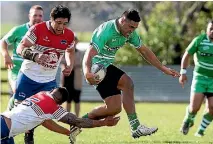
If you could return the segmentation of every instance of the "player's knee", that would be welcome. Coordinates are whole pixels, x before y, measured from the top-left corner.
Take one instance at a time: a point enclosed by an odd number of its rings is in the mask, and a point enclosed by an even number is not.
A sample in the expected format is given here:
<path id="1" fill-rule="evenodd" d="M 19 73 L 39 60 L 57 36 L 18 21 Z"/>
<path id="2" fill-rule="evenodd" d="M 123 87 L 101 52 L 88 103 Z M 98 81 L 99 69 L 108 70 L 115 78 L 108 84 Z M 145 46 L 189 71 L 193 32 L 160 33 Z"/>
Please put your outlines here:
<path id="1" fill-rule="evenodd" d="M 194 114 L 195 114 L 199 111 L 200 107 L 193 105 L 190 107 L 190 112 Z"/>
<path id="2" fill-rule="evenodd" d="M 120 84 L 122 88 L 123 89 L 134 90 L 134 83 L 132 79 L 126 74 L 124 74 L 121 79 L 121 84 Z"/>
<path id="3" fill-rule="evenodd" d="M 122 110 L 122 107 L 118 105 L 116 105 L 112 107 L 107 107 L 108 111 L 108 114 L 111 115 L 115 115 L 119 114 Z"/>

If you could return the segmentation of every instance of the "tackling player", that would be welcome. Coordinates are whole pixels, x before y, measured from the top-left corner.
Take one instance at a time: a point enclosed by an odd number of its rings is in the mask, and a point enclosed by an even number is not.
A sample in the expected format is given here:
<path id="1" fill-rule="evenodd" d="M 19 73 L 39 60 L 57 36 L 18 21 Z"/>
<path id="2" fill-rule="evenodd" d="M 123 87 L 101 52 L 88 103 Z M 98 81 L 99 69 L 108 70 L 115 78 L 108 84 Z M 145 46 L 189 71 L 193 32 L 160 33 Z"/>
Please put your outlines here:
<path id="1" fill-rule="evenodd" d="M 1 144 L 14 144 L 13 137 L 17 135 L 33 128 L 41 124 L 47 128 L 58 133 L 64 134 L 69 136 L 70 131 L 60 126 L 56 127 L 51 123 L 51 119 L 56 119 L 61 122 L 83 128 L 91 128 L 105 126 L 112 126 L 116 125 L 119 120 L 119 117 L 112 118 L 112 117 L 105 118 L 104 120 L 94 120 L 83 118 L 79 118 L 75 115 L 66 111 L 63 107 L 59 106 L 67 100 L 69 94 L 66 88 L 60 87 L 56 88 L 49 92 L 47 91 L 40 92 L 28 98 L 16 107 L 10 111 L 5 112 L 1 114 Z"/>

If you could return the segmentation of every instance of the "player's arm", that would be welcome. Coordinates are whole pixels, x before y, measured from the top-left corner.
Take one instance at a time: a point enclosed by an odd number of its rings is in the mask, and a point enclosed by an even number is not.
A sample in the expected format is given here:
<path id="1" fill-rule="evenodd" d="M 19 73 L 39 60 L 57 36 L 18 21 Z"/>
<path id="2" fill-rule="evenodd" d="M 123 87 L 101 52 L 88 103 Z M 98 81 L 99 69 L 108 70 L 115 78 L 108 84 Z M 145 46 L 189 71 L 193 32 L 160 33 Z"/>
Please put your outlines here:
<path id="1" fill-rule="evenodd" d="M 15 27 L 12 29 L 2 38 L 0 44 L 1 42 L 1 48 L 0 50 L 2 55 L 4 59 L 5 66 L 9 69 L 12 69 L 13 67 L 13 63 L 11 58 L 9 54 L 8 48 L 8 44 L 9 45 L 15 42 L 16 38 L 17 28 Z"/>
<path id="2" fill-rule="evenodd" d="M 65 60 L 66 62 L 65 69 L 62 71 L 65 76 L 69 76 L 71 72 L 73 69 L 75 57 L 75 48 L 71 46 L 71 47 L 66 49 L 65 54 Z"/>
<path id="3" fill-rule="evenodd" d="M 148 62 L 160 70 L 163 71 L 165 67 L 163 66 L 161 62 L 160 62 L 156 56 L 150 49 L 143 45 L 141 47 L 136 50 L 141 54 L 142 54 L 142 55 L 147 62 Z"/>
<path id="4" fill-rule="evenodd" d="M 188 67 L 190 62 L 190 58 L 197 50 L 197 45 L 199 44 L 197 44 L 199 40 L 198 41 L 198 37 L 197 37 L 194 39 L 193 40 L 186 49 L 186 50 L 183 55 L 181 62 L 181 68 L 180 72 L 181 76 L 180 75 L 179 81 L 180 85 L 184 88 L 184 85 L 187 81 L 187 75 L 186 77 L 187 70 L 186 70 Z"/>
<path id="5" fill-rule="evenodd" d="M 146 46 L 142 45 L 141 47 L 136 50 L 144 57 L 144 59 L 152 65 L 154 66 L 163 72 L 168 75 L 170 75 L 174 77 L 179 77 L 180 75 L 179 73 L 174 70 L 167 67 L 163 65 L 162 64 L 158 59 L 154 53 L 148 48 Z"/>
<path id="6" fill-rule="evenodd" d="M 60 119 L 58 120 L 60 121 L 67 124 L 76 126 L 80 128 L 91 128 L 105 126 L 115 126 L 118 122 L 121 119 L 118 117 L 108 117 L 103 120 L 93 120 L 85 118 L 79 118 L 75 115 L 71 113 L 68 113 Z"/>
<path id="7" fill-rule="evenodd" d="M 24 59 L 30 60 L 35 62 L 39 64 L 46 63 L 44 62 L 48 59 L 48 55 L 44 54 L 42 54 L 35 52 L 32 51 L 31 47 L 34 46 L 37 40 L 37 35 L 38 37 L 37 31 L 35 26 L 32 26 L 25 35 L 24 37 L 18 46 L 16 51 L 18 55 L 19 54 Z"/>
<path id="8" fill-rule="evenodd" d="M 98 54 L 97 50 L 91 45 L 89 47 L 85 52 L 82 63 L 83 68 L 83 72 L 86 77 L 87 72 L 88 73 L 91 73 L 92 59 L 94 56 Z"/>
<path id="9" fill-rule="evenodd" d="M 69 136 L 70 132 L 69 130 L 59 125 L 55 122 L 52 120 L 45 120 L 42 124 L 44 127 L 54 132 Z"/>

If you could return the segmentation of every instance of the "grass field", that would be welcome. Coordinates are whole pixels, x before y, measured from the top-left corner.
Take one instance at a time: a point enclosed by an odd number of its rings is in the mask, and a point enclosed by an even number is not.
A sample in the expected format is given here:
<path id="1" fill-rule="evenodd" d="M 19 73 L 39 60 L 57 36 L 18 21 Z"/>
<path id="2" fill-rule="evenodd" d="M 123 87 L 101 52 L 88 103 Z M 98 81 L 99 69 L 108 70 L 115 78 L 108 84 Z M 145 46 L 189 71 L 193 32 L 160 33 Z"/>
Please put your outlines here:
<path id="1" fill-rule="evenodd" d="M 107 127 L 98 128 L 90 129 L 84 129 L 82 133 L 78 137 L 77 144 L 143 144 L 141 143 L 147 144 L 166 143 L 170 144 L 175 143 L 187 143 L 196 144 L 194 143 L 204 144 L 213 143 L 213 126 L 211 125 L 207 128 L 206 135 L 202 138 L 194 137 L 194 134 L 200 122 L 202 111 L 198 114 L 196 119 L 195 126 L 191 130 L 187 136 L 184 136 L 179 133 L 179 128 L 183 118 L 186 104 L 175 104 L 153 103 L 137 103 L 136 105 L 138 116 L 142 122 L 149 126 L 158 126 L 159 128 L 158 132 L 152 136 L 144 137 L 135 140 L 131 138 L 127 118 L 124 112 L 120 113 L 121 119 L 117 126 L 109 128 Z M 68 144 L 68 137 L 58 134 L 49 131 L 41 126 L 39 126 L 35 131 L 35 144 Z M 101 103 L 82 103 L 82 108 L 81 113 L 82 115 L 90 110 Z M 1 111 L 5 110 L 7 101 L 8 101 L 8 97 L 4 95 L 1 99 Z M 23 144 L 23 135 L 19 135 L 15 137 L 16 144 Z"/>

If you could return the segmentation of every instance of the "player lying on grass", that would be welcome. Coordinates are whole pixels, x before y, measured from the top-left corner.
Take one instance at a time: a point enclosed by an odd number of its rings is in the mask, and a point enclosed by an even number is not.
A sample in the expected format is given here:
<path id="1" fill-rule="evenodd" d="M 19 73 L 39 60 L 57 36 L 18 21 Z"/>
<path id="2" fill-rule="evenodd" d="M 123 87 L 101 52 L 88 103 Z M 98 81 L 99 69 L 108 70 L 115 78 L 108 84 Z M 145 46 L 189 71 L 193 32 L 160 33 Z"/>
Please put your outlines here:
<path id="1" fill-rule="evenodd" d="M 75 115 L 66 111 L 66 110 L 59 105 L 66 101 L 69 94 L 66 88 L 60 87 L 56 88 L 49 92 L 47 91 L 40 92 L 30 97 L 25 100 L 19 105 L 10 111 L 3 112 L 1 115 L 1 144 L 14 144 L 13 137 L 21 133 L 23 133 L 41 124 L 47 128 L 51 130 L 65 135 L 69 135 L 70 131 L 60 126 L 51 125 L 52 119 L 56 119 L 61 122 L 72 125 L 82 128 L 89 128 L 105 126 L 113 126 L 117 124 L 119 120 L 119 117 L 108 117 L 102 120 L 93 120 L 86 118 L 79 118 Z"/>

